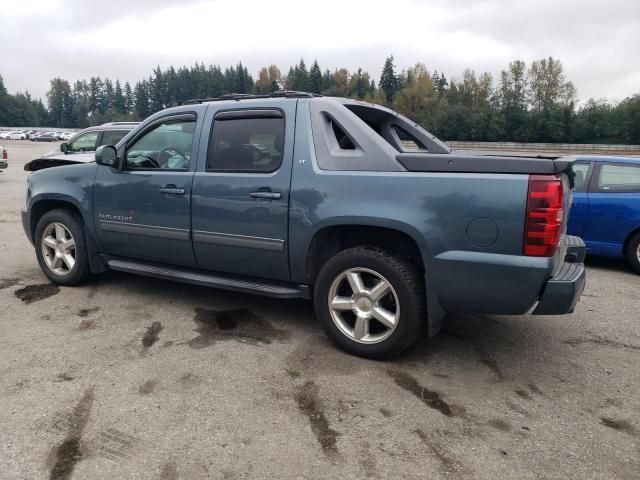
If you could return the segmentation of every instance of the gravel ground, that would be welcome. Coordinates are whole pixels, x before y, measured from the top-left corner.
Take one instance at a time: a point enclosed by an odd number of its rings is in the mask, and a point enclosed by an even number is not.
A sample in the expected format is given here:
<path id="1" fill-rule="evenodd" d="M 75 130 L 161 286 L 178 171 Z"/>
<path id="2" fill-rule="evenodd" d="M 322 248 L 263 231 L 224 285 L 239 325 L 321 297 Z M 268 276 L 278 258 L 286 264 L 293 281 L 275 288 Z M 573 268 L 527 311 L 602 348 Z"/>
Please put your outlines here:
<path id="1" fill-rule="evenodd" d="M 340 353 L 323 337 L 308 302 L 274 300 L 116 273 L 102 274 L 85 286 L 73 288 L 50 286 L 39 270 L 32 247 L 22 233 L 19 215 L 25 192 L 24 162 L 54 147 L 22 141 L 2 141 L 9 150 L 9 168 L 0 175 L 0 303 L 0 426 L 0 479 L 129 479 L 354 478 L 585 479 L 640 478 L 640 278 L 618 261 L 590 260 L 587 289 L 574 315 L 563 317 L 518 317 L 474 316 L 449 318 L 446 329 L 394 363 L 367 361 Z"/>

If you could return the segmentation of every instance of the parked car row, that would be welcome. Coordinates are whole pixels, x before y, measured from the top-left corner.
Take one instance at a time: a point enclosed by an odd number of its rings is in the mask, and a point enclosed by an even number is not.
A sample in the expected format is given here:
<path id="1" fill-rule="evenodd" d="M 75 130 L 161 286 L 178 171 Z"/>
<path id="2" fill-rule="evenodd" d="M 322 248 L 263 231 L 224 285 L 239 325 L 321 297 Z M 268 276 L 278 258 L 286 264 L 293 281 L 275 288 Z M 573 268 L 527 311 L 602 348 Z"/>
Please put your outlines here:
<path id="1" fill-rule="evenodd" d="M 75 134 L 72 132 L 60 132 L 50 131 L 28 130 L 12 130 L 10 131 L 4 131 L 0 132 L 0 139 L 11 140 L 24 140 L 28 139 L 34 141 L 44 135 L 47 137 L 38 141 L 65 141 L 70 139 Z"/>

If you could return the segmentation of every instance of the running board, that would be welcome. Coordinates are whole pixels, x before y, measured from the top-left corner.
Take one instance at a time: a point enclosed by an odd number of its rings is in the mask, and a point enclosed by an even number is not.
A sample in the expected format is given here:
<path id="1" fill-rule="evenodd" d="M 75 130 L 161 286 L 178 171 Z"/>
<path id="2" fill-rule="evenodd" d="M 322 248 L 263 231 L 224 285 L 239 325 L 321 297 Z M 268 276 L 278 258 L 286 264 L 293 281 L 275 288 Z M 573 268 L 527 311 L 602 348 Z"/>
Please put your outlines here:
<path id="1" fill-rule="evenodd" d="M 309 288 L 305 285 L 295 285 L 280 283 L 271 283 L 260 280 L 247 280 L 222 274 L 205 273 L 197 270 L 183 269 L 176 267 L 112 258 L 107 258 L 107 264 L 110 269 L 130 273 L 193 284 L 278 298 L 303 298 L 307 299 L 311 298 Z"/>

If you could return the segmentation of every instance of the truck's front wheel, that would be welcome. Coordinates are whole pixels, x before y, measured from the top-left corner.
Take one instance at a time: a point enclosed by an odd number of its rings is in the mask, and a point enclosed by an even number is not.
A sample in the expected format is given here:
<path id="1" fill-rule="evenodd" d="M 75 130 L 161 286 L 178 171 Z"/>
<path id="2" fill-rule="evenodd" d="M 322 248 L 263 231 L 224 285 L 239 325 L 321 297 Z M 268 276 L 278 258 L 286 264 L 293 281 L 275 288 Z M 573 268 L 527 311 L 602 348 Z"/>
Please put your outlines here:
<path id="1" fill-rule="evenodd" d="M 343 350 L 359 356 L 378 359 L 388 359 L 399 354 L 411 346 L 418 338 L 425 316 L 425 293 L 420 274 L 412 264 L 389 253 L 372 247 L 359 247 L 342 251 L 327 261 L 319 273 L 314 288 L 314 302 L 316 313 L 327 335 Z"/>
<path id="2" fill-rule="evenodd" d="M 82 220 L 68 210 L 59 209 L 46 212 L 39 221 L 35 229 L 34 242 L 38 261 L 43 272 L 52 282 L 63 285 L 77 285 L 87 278 L 90 272 L 88 260 Z"/>

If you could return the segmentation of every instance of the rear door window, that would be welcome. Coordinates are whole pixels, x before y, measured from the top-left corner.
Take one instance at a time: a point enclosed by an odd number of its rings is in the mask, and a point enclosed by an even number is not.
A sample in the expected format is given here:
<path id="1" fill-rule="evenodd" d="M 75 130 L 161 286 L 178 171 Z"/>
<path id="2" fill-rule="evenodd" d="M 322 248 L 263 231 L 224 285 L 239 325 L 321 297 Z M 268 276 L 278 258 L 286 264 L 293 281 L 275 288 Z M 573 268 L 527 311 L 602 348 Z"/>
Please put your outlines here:
<path id="1" fill-rule="evenodd" d="M 597 184 L 597 190 L 603 192 L 636 193 L 640 193 L 640 165 L 604 164 L 600 168 Z"/>
<path id="2" fill-rule="evenodd" d="M 115 145 L 130 131 L 126 130 L 107 130 L 103 132 L 102 138 L 99 145 Z"/>
<path id="3" fill-rule="evenodd" d="M 220 116 L 215 119 L 209 145 L 207 163 L 207 171 L 247 172 L 260 173 L 271 173 L 279 169 L 282 164 L 284 149 L 285 118 L 278 112 L 271 116 L 265 113 L 260 113 L 261 116 L 252 117 L 250 113 L 243 117 L 240 111 L 238 116 Z"/>

